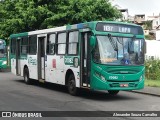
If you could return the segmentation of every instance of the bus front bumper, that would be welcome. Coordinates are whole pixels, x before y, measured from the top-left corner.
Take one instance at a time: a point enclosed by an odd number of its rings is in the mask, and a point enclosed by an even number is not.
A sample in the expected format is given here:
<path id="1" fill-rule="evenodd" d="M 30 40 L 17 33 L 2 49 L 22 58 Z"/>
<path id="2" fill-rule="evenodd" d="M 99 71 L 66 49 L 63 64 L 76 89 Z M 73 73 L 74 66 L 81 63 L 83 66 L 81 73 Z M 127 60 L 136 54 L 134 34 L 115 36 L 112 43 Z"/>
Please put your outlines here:
<path id="1" fill-rule="evenodd" d="M 96 80 L 94 80 L 94 83 L 91 83 L 91 89 L 98 90 L 125 90 L 127 91 L 132 90 L 136 90 L 143 89 L 144 87 L 144 77 L 142 80 L 134 82 L 133 81 L 129 82 L 128 81 L 126 82 L 119 82 L 121 81 L 113 82 L 103 81 L 103 80 L 96 78 Z"/>
<path id="2" fill-rule="evenodd" d="M 7 68 L 7 64 L 2 65 L 1 63 L 0 65 L 0 69 L 6 69 Z"/>

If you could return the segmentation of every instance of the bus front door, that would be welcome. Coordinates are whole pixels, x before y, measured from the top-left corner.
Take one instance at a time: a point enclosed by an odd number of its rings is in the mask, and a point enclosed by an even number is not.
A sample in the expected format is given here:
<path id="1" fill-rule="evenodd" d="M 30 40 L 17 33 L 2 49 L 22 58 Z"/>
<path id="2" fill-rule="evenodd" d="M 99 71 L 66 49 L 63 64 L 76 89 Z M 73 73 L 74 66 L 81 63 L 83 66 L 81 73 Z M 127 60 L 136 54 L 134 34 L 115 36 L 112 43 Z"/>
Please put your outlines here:
<path id="1" fill-rule="evenodd" d="M 38 80 L 43 82 L 45 79 L 45 63 L 46 57 L 45 59 L 46 53 L 45 49 L 46 51 L 45 47 L 46 49 L 45 45 L 46 47 L 46 35 L 39 35 L 38 38 L 38 52 L 37 53 L 38 57 L 37 55 L 38 65 L 37 63 L 38 71 Z"/>
<path id="2" fill-rule="evenodd" d="M 81 63 L 80 61 L 81 65 L 80 69 L 81 73 L 80 71 L 81 85 L 83 87 L 90 87 L 90 70 L 91 66 L 89 65 L 91 65 L 90 61 L 91 63 L 90 57 L 91 59 L 90 53 L 89 40 L 91 33 L 89 32 L 82 32 L 81 35 Z"/>
<path id="3" fill-rule="evenodd" d="M 16 74 L 19 75 L 21 74 L 20 61 L 20 43 L 21 39 L 18 38 L 16 41 Z"/>

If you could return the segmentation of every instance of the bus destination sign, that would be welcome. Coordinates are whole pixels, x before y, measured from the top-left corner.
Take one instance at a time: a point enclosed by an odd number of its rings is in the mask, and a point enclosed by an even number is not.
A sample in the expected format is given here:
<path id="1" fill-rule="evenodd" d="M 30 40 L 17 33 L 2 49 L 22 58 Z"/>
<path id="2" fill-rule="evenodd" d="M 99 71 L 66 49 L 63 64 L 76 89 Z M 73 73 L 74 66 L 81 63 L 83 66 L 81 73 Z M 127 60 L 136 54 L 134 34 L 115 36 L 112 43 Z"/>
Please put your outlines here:
<path id="1" fill-rule="evenodd" d="M 96 30 L 99 31 L 113 32 L 124 33 L 137 34 L 141 34 L 142 36 L 143 32 L 143 31 L 141 27 L 139 26 L 126 25 L 122 24 L 115 24 L 107 23 L 103 23 L 99 22 L 101 23 L 97 23 Z"/>

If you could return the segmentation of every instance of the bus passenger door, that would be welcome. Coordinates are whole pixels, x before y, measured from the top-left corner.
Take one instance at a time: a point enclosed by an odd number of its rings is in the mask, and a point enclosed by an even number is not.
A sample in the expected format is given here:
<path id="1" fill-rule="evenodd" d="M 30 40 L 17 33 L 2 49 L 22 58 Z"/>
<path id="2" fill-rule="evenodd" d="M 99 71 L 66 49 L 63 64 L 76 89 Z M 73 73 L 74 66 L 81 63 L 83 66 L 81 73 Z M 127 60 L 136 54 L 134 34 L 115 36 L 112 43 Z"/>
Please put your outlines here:
<path id="1" fill-rule="evenodd" d="M 20 61 L 20 43 L 21 39 L 19 37 L 16 41 L 16 74 L 19 75 L 21 74 Z"/>
<path id="2" fill-rule="evenodd" d="M 42 83 L 45 79 L 45 62 L 47 58 L 45 58 L 46 56 L 46 41 L 47 35 L 38 35 L 38 49 L 37 58 L 38 62 L 37 60 L 38 64 L 37 63 L 38 67 L 37 65 L 38 68 L 38 72 L 37 70 L 38 74 L 38 80 L 42 81 Z"/>
<path id="3" fill-rule="evenodd" d="M 89 39 L 91 35 L 91 32 L 87 31 L 89 32 L 81 32 L 81 65 L 80 69 L 81 73 L 80 71 L 81 85 L 83 87 L 90 87 L 90 71 L 91 65 L 90 67 L 91 63 L 91 59 L 90 61 L 91 57 L 90 52 Z"/>

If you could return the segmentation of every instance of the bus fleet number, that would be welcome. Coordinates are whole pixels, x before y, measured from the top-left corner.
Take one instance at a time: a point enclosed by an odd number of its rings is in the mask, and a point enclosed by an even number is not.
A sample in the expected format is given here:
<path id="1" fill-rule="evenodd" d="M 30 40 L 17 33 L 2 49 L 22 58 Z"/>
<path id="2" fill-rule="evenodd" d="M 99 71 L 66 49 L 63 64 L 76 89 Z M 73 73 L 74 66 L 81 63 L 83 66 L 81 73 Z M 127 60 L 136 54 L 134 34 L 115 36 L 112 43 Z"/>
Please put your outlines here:
<path id="1" fill-rule="evenodd" d="M 118 76 L 109 76 L 109 79 L 118 79 Z"/>

